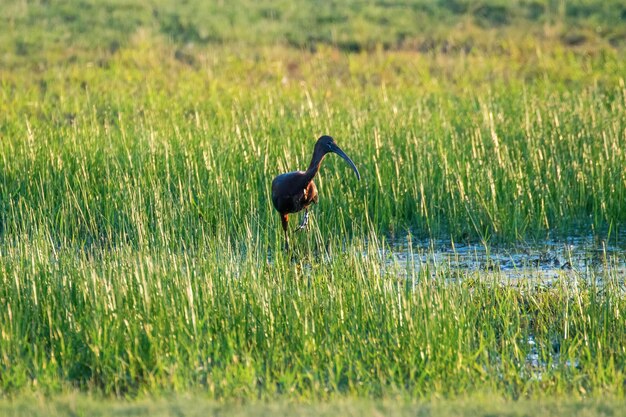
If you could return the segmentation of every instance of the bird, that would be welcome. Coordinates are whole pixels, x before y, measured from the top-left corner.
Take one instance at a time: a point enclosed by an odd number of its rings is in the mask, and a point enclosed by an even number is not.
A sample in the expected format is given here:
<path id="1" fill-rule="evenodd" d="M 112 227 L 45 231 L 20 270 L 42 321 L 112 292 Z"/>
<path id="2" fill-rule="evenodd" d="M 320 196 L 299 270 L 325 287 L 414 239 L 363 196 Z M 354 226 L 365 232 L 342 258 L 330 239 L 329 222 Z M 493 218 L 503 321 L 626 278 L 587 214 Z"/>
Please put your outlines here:
<path id="1" fill-rule="evenodd" d="M 278 175 L 273 179 L 271 188 L 273 205 L 280 215 L 285 237 L 285 250 L 289 250 L 288 219 L 289 214 L 305 211 L 302 221 L 296 230 L 301 230 L 307 228 L 309 216 L 309 205 L 318 203 L 318 191 L 313 179 L 318 172 L 323 159 L 329 153 L 335 153 L 344 159 L 351 167 L 360 181 L 360 174 L 354 162 L 344 153 L 331 136 L 325 135 L 319 137 L 314 147 L 312 158 L 307 171 L 294 171 Z"/>

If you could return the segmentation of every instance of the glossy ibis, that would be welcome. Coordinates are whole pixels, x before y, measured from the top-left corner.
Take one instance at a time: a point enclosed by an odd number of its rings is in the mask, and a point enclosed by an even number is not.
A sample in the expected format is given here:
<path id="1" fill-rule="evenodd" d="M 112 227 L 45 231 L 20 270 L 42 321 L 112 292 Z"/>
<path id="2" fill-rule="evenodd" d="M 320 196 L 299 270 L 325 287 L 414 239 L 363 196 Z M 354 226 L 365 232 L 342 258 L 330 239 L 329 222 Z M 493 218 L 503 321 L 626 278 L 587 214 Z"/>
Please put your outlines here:
<path id="1" fill-rule="evenodd" d="M 275 177 L 272 183 L 272 201 L 275 208 L 279 213 L 281 217 L 282 225 L 285 235 L 285 249 L 289 250 L 288 227 L 288 214 L 298 212 L 304 209 L 305 213 L 301 224 L 296 230 L 304 229 L 308 225 L 309 211 L 309 206 L 313 203 L 317 203 L 318 199 L 318 194 L 316 186 L 313 179 L 319 170 L 322 161 L 327 154 L 332 152 L 337 154 L 347 161 L 356 174 L 360 181 L 360 175 L 358 170 L 353 162 L 337 145 L 331 136 L 320 136 L 315 145 L 310 165 L 306 171 L 295 171 L 279 175 Z"/>

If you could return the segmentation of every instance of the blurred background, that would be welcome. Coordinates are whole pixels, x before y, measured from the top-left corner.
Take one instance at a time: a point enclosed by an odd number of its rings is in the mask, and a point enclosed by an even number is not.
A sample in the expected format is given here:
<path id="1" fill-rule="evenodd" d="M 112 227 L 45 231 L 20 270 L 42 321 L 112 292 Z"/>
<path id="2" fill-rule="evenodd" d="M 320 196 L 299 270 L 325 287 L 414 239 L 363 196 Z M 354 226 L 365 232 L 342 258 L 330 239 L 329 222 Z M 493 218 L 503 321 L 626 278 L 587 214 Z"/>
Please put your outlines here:
<path id="1" fill-rule="evenodd" d="M 538 42 L 556 42 L 566 47 L 594 51 L 604 48 L 622 48 L 626 43 L 626 5 L 620 0 L 494 0 L 472 1 L 467 0 L 327 1 L 262 1 L 240 0 L 233 1 L 103 0 L 47 1 L 3 0 L 1 17 L 3 30 L 0 39 L 0 48 L 4 65 L 19 61 L 20 57 L 38 55 L 49 58 L 52 52 L 66 52 L 73 59 L 77 50 L 89 50 L 95 54 L 114 53 L 125 46 L 138 31 L 149 31 L 152 36 L 162 36 L 182 48 L 201 47 L 209 45 L 238 44 L 258 46 L 279 44 L 300 49 L 314 50 L 321 45 L 331 46 L 346 52 L 372 51 L 378 49 L 397 49 L 424 52 L 468 52 L 478 49 L 498 50 L 508 38 L 519 40 L 534 38 Z"/>

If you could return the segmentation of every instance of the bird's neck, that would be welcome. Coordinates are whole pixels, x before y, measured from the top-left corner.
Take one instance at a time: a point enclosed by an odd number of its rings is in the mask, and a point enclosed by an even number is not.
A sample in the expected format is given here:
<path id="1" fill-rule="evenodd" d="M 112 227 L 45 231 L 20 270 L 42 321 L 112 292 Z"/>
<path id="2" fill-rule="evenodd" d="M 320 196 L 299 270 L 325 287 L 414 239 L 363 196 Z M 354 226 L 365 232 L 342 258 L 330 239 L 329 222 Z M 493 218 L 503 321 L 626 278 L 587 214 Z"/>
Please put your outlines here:
<path id="1" fill-rule="evenodd" d="M 311 162 L 308 168 L 305 172 L 305 178 L 307 182 L 311 181 L 315 176 L 319 170 L 321 163 L 325 156 L 325 153 L 314 151 Z"/>

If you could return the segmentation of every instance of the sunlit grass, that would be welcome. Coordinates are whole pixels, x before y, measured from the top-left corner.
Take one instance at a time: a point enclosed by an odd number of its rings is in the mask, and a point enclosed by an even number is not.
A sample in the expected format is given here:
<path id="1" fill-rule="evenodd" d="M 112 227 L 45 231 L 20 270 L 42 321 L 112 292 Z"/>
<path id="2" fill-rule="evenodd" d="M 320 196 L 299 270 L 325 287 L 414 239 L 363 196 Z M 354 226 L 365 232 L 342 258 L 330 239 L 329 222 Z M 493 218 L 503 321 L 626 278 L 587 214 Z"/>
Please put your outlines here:
<path id="1" fill-rule="evenodd" d="M 227 240 L 172 251 L 166 248 L 85 250 L 71 246 L 56 247 L 44 238 L 4 245 L 1 275 L 2 324 L 2 387 L 8 393 L 39 386 L 47 391 L 75 387 L 119 395 L 201 389 L 214 398 L 272 398 L 283 395 L 315 399 L 339 395 L 428 397 L 434 393 L 453 396 L 480 386 L 509 398 L 560 393 L 589 394 L 604 392 L 622 395 L 625 357 L 623 278 L 610 268 L 590 281 L 574 280 L 566 276 L 547 287 L 530 279 L 515 286 L 500 283 L 497 276 L 472 272 L 452 274 L 440 265 L 432 264 L 401 278 L 402 263 L 397 274 L 374 249 L 355 242 L 343 250 L 335 237 L 319 255 L 301 255 L 297 261 L 279 252 L 269 256 L 263 247 L 250 248 L 246 254 L 227 249 Z M 538 368 L 527 360 L 532 349 L 543 365 Z"/>
<path id="2" fill-rule="evenodd" d="M 197 69 L 172 60 L 158 61 L 172 51 L 157 45 L 140 43 L 137 49 L 121 52 L 103 67 L 87 64 L 53 67 L 34 77 L 16 72 L 4 72 L 2 144 L 2 225 L 6 232 L 31 234 L 35 228 L 61 240 L 172 243 L 196 241 L 201 230 L 240 242 L 250 233 L 262 240 L 277 228 L 268 197 L 270 180 L 278 173 L 307 167 L 315 137 L 331 133 L 362 170 L 364 180 L 358 183 L 338 160 L 327 159 L 320 175 L 321 204 L 316 214 L 326 236 L 342 224 L 363 233 L 375 226 L 379 232 L 408 229 L 421 234 L 510 239 L 545 235 L 549 231 L 608 229 L 623 224 L 626 199 L 626 139 L 624 135 L 626 90 L 620 76 L 624 65 L 612 60 L 596 72 L 585 69 L 586 58 L 572 59 L 571 81 L 559 80 L 556 67 L 547 69 L 544 77 L 522 81 L 542 64 L 557 65 L 553 57 L 535 64 L 525 64 L 513 73 L 510 66 L 499 68 L 499 58 L 466 57 L 449 65 L 432 56 L 393 54 L 348 56 L 269 51 L 255 60 L 228 57 L 227 50 L 218 50 Z M 486 83 L 484 77 L 498 77 Z"/>

